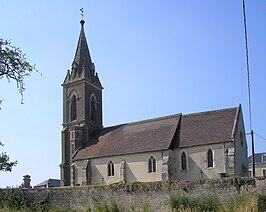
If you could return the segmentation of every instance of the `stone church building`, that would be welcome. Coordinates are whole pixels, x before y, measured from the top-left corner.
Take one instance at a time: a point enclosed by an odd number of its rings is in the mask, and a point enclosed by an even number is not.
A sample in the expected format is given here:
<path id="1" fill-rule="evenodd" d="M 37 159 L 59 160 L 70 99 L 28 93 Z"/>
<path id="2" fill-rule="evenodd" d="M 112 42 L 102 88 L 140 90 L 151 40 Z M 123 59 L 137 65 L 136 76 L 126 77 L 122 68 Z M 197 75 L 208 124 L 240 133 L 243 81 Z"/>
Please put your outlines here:
<path id="1" fill-rule="evenodd" d="M 109 184 L 119 182 L 132 182 L 139 181 L 143 182 L 169 180 L 202 179 L 216 178 L 227 176 L 248 176 L 247 146 L 241 105 L 231 108 L 183 115 L 180 113 L 168 116 L 108 127 L 103 127 L 102 106 L 102 92 L 103 88 L 91 58 L 84 31 L 85 20 L 81 20 L 81 30 L 74 59 L 71 70 L 67 72 L 63 85 L 63 118 L 62 143 L 61 184 L 65 186 L 76 185 L 101 184 Z"/>

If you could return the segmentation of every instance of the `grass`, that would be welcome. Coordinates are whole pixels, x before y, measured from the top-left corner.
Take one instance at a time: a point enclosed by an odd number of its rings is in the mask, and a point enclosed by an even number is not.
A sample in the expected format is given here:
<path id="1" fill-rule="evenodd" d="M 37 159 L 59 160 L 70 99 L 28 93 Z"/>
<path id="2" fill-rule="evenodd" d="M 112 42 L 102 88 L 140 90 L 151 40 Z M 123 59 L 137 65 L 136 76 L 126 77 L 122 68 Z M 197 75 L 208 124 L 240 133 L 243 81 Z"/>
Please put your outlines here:
<path id="1" fill-rule="evenodd" d="M 250 193 L 248 194 L 240 194 L 231 199 L 226 205 L 222 206 L 219 201 L 219 199 L 215 196 L 204 196 L 192 198 L 188 197 L 184 195 L 176 194 L 178 195 L 171 195 L 169 199 L 169 203 L 172 211 L 183 212 L 191 212 L 189 211 L 197 212 L 206 211 L 229 212 L 244 212 L 248 211 L 259 212 L 266 212 L 266 196 L 254 193 Z"/>
<path id="2" fill-rule="evenodd" d="M 179 195 L 171 195 L 169 199 L 169 204 L 173 211 L 191 211 L 189 210 L 196 211 L 218 211 L 220 207 L 220 202 L 217 196 L 203 196 L 194 198 L 190 198 L 184 195 L 177 194 Z"/>

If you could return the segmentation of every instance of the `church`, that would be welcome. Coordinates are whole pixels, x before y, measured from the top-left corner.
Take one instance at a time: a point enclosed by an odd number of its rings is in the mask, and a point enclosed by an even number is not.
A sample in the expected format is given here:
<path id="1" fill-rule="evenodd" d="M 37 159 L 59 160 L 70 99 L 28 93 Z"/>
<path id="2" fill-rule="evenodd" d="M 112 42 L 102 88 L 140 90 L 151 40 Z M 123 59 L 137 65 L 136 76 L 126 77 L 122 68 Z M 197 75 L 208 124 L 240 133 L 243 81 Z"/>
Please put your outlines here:
<path id="1" fill-rule="evenodd" d="M 91 58 L 84 30 L 85 20 L 80 20 L 81 28 L 78 43 L 71 70 L 68 70 L 63 84 L 63 128 L 61 133 L 62 163 L 60 164 L 61 186 L 108 184 L 120 182 L 145 182 L 171 180 L 190 180 L 209 179 L 234 176 L 248 176 L 247 146 L 241 105 L 230 108 L 187 114 L 179 113 L 167 116 L 107 127 L 103 127 L 102 104 L 102 95 L 103 87 Z"/>

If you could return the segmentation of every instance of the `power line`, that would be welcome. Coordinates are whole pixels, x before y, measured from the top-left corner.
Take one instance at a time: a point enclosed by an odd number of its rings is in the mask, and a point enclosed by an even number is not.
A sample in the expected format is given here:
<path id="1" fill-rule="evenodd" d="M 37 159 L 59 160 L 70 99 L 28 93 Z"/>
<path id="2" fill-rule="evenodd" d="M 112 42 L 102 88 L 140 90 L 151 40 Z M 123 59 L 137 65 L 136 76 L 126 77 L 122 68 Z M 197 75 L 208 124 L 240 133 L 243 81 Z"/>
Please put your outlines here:
<path id="1" fill-rule="evenodd" d="M 252 124 L 251 101 L 250 76 L 249 64 L 248 49 L 248 44 L 246 20 L 245 4 L 245 0 L 243 0 L 243 10 L 244 24 L 245 40 L 246 58 L 247 77 L 248 89 L 248 97 L 249 113 L 250 129 L 251 135 L 252 153 L 252 174 L 254 178 L 255 176 L 255 155 L 254 138 L 254 132 L 252 129 Z"/>
<path id="2" fill-rule="evenodd" d="M 247 75 L 248 91 L 248 98 L 249 112 L 249 116 L 250 132 L 252 129 L 252 115 L 251 110 L 252 112 L 251 107 L 251 95 L 250 80 L 250 76 L 249 61 L 248 46 L 247 29 L 246 23 L 245 0 L 243 0 L 243 8 L 244 24 L 245 40 L 246 57 L 246 61 Z"/>
<path id="3" fill-rule="evenodd" d="M 266 141 L 266 138 L 265 138 L 262 136 L 254 132 L 254 134 L 261 138 L 262 139 Z"/>

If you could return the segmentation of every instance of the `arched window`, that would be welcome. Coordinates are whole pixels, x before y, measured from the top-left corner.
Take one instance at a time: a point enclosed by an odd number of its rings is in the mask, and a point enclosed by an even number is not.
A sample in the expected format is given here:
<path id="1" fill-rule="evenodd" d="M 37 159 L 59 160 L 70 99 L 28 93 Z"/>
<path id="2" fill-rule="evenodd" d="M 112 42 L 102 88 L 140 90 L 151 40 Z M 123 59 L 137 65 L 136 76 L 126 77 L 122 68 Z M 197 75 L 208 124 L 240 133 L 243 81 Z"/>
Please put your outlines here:
<path id="1" fill-rule="evenodd" d="M 107 175 L 110 176 L 114 176 L 114 163 L 111 161 L 109 161 L 107 167 Z"/>
<path id="2" fill-rule="evenodd" d="M 77 120 L 77 102 L 76 95 L 73 95 L 71 99 L 70 112 L 71 121 L 75 120 L 76 118 Z"/>
<path id="3" fill-rule="evenodd" d="M 213 167 L 213 152 L 210 148 L 207 153 L 207 165 L 208 169 L 209 167 Z"/>
<path id="4" fill-rule="evenodd" d="M 96 121 L 96 99 L 94 95 L 92 95 L 91 98 L 90 106 L 91 110 L 91 119 L 92 121 Z"/>
<path id="5" fill-rule="evenodd" d="M 148 171 L 149 173 L 154 172 L 156 172 L 156 159 L 152 156 L 151 156 L 148 161 Z"/>
<path id="6" fill-rule="evenodd" d="M 181 155 L 181 170 L 187 170 L 187 157 L 184 151 Z"/>

